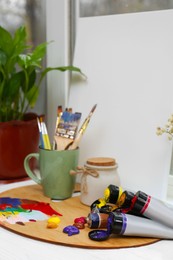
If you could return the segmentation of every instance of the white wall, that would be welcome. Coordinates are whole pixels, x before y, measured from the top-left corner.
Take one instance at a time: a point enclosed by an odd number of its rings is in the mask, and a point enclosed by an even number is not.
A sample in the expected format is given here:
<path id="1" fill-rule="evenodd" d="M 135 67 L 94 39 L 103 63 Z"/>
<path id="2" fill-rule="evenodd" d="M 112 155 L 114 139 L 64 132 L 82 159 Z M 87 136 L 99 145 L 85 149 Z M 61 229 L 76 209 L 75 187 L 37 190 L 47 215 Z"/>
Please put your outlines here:
<path id="1" fill-rule="evenodd" d="M 173 111 L 173 10 L 161 11 L 85 18 L 79 19 L 74 61 L 84 72 L 88 77 L 88 82 L 76 82 L 74 77 L 70 92 L 69 106 L 73 106 L 74 110 L 83 112 L 83 120 L 87 115 L 92 107 L 95 103 L 99 104 L 83 137 L 80 147 L 80 163 L 83 164 L 88 157 L 97 156 L 111 156 L 116 158 L 118 162 L 120 175 L 123 186 L 136 190 L 140 189 L 157 197 L 165 198 L 169 168 L 169 164 L 171 145 L 165 137 L 159 137 L 155 134 L 157 126 L 161 126 L 165 124 L 169 116 Z"/>

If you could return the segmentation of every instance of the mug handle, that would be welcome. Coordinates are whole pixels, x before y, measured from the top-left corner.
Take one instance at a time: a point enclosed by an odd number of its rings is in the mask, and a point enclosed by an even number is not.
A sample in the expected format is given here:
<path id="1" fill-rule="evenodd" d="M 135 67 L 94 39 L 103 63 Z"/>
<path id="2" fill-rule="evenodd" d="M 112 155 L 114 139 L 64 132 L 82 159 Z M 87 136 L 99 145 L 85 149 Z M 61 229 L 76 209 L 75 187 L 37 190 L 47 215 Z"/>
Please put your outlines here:
<path id="1" fill-rule="evenodd" d="M 29 163 L 29 162 L 31 158 L 35 158 L 38 162 L 39 160 L 39 154 L 37 153 L 33 153 L 29 154 L 25 157 L 24 162 L 24 167 L 27 174 L 30 178 L 38 184 L 41 184 L 41 178 L 40 180 L 30 168 Z"/>

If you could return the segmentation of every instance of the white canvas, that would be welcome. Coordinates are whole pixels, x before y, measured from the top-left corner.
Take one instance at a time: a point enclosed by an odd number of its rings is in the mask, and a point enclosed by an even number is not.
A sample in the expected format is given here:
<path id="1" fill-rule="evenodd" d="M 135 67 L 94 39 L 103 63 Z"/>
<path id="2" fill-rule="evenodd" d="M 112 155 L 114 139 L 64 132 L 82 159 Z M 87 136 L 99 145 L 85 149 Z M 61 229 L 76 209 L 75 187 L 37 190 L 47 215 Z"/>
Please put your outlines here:
<path id="1" fill-rule="evenodd" d="M 70 90 L 69 105 L 76 111 L 81 111 L 83 115 L 82 119 L 85 119 L 93 105 L 97 103 L 97 107 L 83 136 L 80 146 L 80 164 L 83 164 L 88 157 L 99 156 L 115 157 L 119 166 L 119 170 L 122 186 L 136 191 L 141 190 L 159 198 L 165 198 L 169 170 L 169 166 L 171 143 L 167 140 L 166 136 L 158 137 L 156 134 L 156 127 L 161 126 L 165 124 L 170 114 L 173 113 L 173 10 L 162 11 L 116 15 L 98 17 L 80 18 L 78 26 L 74 60 L 74 64 L 82 69 L 82 70 L 88 77 L 87 81 L 77 81 L 74 76 Z"/>

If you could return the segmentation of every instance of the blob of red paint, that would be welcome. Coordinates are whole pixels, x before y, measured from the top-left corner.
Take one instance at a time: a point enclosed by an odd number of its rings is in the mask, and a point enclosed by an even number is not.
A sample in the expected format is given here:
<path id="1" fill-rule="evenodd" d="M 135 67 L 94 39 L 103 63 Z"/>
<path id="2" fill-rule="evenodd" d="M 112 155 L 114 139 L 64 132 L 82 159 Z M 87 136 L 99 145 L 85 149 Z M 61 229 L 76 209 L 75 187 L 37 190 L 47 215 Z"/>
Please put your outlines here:
<path id="1" fill-rule="evenodd" d="M 23 204 L 20 206 L 24 209 L 31 210 L 37 210 L 42 212 L 48 215 L 52 216 L 53 214 L 56 215 L 62 216 L 62 214 L 56 211 L 51 207 L 49 203 L 39 202 L 31 204 Z"/>
<path id="2" fill-rule="evenodd" d="M 74 221 L 74 223 L 81 223 L 85 224 L 86 222 L 86 218 L 84 217 L 78 217 L 80 218 L 75 218 Z"/>

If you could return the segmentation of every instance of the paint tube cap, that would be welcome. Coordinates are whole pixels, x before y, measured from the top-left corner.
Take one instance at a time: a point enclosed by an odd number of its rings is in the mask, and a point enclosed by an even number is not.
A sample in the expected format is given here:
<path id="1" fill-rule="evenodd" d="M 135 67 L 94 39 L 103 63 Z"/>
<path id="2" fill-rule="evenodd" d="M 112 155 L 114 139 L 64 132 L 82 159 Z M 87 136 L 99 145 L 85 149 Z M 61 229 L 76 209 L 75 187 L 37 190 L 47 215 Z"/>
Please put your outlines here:
<path id="1" fill-rule="evenodd" d="M 121 195 L 118 203 L 119 206 L 124 209 L 128 209 L 130 208 L 132 203 L 132 199 L 134 198 L 135 194 L 132 192 L 128 191 L 124 191 Z"/>
<path id="2" fill-rule="evenodd" d="M 94 231 L 90 231 L 88 235 L 91 240 L 98 241 L 103 241 L 109 238 L 109 233 L 105 230 L 92 230 Z"/>
<path id="3" fill-rule="evenodd" d="M 109 215 L 107 223 L 107 230 L 109 234 L 113 233 L 114 234 L 120 234 L 122 230 L 123 224 L 123 214 L 119 212 L 111 212 Z"/>
<path id="4" fill-rule="evenodd" d="M 104 193 L 104 197 L 106 202 L 109 203 L 116 204 L 118 202 L 120 195 L 121 191 L 122 192 L 120 188 L 121 187 L 119 187 L 115 185 L 110 184 L 105 190 Z"/>
<path id="5" fill-rule="evenodd" d="M 106 201 L 104 199 L 100 198 L 96 200 L 90 205 L 91 212 L 92 211 L 96 208 L 99 209 L 106 205 Z"/>
<path id="6" fill-rule="evenodd" d="M 107 214 L 112 211 L 113 206 L 109 204 L 106 204 L 106 201 L 104 199 L 100 198 L 101 199 L 98 199 L 91 204 L 90 208 L 92 213 L 99 213 L 97 212 L 103 213 L 107 213 Z"/>
<path id="7" fill-rule="evenodd" d="M 135 194 L 136 198 L 136 199 L 133 206 L 132 210 L 137 213 L 141 213 L 147 201 L 148 197 L 148 195 L 141 191 L 139 191 Z"/>

